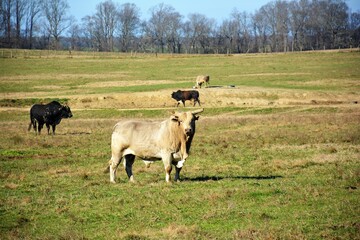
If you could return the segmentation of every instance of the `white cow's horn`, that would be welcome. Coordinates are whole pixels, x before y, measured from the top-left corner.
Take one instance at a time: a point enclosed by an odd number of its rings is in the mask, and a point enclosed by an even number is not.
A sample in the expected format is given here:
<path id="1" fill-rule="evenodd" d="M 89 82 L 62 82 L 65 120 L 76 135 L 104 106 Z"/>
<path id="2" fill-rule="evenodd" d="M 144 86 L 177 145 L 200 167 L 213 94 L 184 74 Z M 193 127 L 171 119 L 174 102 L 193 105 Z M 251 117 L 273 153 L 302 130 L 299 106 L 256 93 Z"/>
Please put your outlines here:
<path id="1" fill-rule="evenodd" d="M 204 111 L 204 109 L 200 109 L 198 110 L 192 111 L 192 114 L 196 114 L 200 113 Z"/>

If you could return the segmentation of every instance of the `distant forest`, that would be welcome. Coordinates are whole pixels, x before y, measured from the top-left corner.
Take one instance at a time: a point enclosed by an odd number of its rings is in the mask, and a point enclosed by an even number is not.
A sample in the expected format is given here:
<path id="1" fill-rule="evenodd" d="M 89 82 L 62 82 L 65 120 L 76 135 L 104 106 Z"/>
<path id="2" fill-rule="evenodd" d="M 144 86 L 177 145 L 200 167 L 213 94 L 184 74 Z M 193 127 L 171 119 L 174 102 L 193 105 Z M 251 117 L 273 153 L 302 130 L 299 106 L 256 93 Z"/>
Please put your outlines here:
<path id="1" fill-rule="evenodd" d="M 163 3 L 151 8 L 149 20 L 142 20 L 139 7 L 132 3 L 119 4 L 110 0 L 104 1 L 97 5 L 94 14 L 85 16 L 78 23 L 73 16 L 69 16 L 69 3 L 65 0 L 0 0 L 0 48 L 43 49 L 118 52 L 189 53 L 201 54 L 212 53 L 230 54 L 237 53 L 277 52 L 351 48 L 356 48 L 360 46 L 360 11 L 351 12 L 345 0 L 299 0 L 285 1 L 279 0 L 269 2 L 253 13 L 242 12 L 235 8 L 227 19 L 219 22 L 202 14 L 194 13 L 184 17 L 171 6 Z"/>

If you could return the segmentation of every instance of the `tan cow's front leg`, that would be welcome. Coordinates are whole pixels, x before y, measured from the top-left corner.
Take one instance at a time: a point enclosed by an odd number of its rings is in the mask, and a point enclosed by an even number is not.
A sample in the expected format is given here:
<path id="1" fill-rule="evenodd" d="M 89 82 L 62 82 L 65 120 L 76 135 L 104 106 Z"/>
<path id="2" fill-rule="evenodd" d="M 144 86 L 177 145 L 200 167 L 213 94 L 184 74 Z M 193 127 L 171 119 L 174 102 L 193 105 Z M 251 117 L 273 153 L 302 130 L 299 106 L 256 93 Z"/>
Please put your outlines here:
<path id="1" fill-rule="evenodd" d="M 166 182 L 170 182 L 171 178 L 171 174 L 170 176 L 172 170 L 172 166 L 170 165 L 169 165 L 165 167 L 166 175 Z"/>

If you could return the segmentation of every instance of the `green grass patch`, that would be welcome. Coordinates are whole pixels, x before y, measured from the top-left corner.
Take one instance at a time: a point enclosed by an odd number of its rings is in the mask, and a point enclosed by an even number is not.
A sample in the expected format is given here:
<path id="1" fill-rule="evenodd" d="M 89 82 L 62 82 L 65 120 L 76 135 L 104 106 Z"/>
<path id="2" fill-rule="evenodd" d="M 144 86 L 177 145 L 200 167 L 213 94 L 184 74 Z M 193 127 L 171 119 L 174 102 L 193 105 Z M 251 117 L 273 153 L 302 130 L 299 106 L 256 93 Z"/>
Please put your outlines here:
<path id="1" fill-rule="evenodd" d="M 138 110 L 128 109 L 130 110 L 124 109 L 120 110 L 114 109 L 91 109 L 89 110 L 80 110 L 74 111 L 74 116 L 76 113 L 76 118 L 80 118 L 80 119 L 84 118 L 88 119 L 97 118 L 102 118 L 106 119 L 110 118 L 114 118 L 118 119 L 123 118 L 161 118 L 168 117 L 173 110 L 169 109 L 162 109 L 158 110 L 150 109 L 144 109 Z"/>
<path id="2" fill-rule="evenodd" d="M 48 86 L 64 87 L 69 90 L 66 94 L 71 94 L 76 90 L 81 89 L 84 84 L 103 81 L 166 80 L 194 82 L 197 75 L 202 74 L 209 74 L 211 78 L 211 84 L 223 86 L 231 85 L 240 86 L 275 88 L 315 91 L 358 91 L 360 87 L 357 76 L 360 75 L 359 64 L 360 54 L 356 52 L 344 53 L 333 52 L 329 53 L 318 53 L 260 54 L 239 55 L 233 56 L 207 55 L 192 56 L 182 55 L 182 57 L 152 58 L 147 56 L 134 58 L 99 58 L 94 59 L 82 58 L 61 58 L 53 61 L 45 58 L 15 59 L 0 59 L 0 72 L 2 77 L 0 81 L 0 92 L 16 92 L 49 91 Z M 172 88 L 191 87 L 188 83 L 174 83 L 172 84 L 157 84 L 153 86 L 139 86 L 123 88 L 100 88 L 91 92 L 94 93 L 130 91 L 142 91 Z M 277 99 L 274 95 L 272 100 Z"/>
<path id="3" fill-rule="evenodd" d="M 64 105 L 66 103 L 70 100 L 67 98 L 25 98 L 21 99 L 0 99 L 0 107 L 28 107 L 33 105 L 34 104 L 40 104 L 38 103 L 46 104 L 51 102 L 52 101 L 57 101 Z"/>

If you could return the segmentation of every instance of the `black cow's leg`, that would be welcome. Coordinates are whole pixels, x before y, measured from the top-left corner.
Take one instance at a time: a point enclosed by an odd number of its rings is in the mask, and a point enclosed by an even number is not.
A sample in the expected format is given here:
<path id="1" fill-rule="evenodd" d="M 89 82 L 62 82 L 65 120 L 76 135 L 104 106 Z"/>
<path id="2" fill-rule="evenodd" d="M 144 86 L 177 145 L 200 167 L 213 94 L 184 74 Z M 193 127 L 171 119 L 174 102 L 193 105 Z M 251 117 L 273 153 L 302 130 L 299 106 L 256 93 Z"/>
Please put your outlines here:
<path id="1" fill-rule="evenodd" d="M 132 166 L 134 162 L 135 158 L 135 155 L 129 154 L 125 156 L 125 169 L 129 179 L 129 181 L 133 182 L 134 180 L 133 174 L 132 171 Z"/>
<path id="2" fill-rule="evenodd" d="M 47 122 L 46 124 L 48 135 L 50 135 L 50 126 Z"/>
<path id="3" fill-rule="evenodd" d="M 183 105 L 185 108 L 185 100 L 182 100 Z"/>
<path id="4" fill-rule="evenodd" d="M 175 166 L 175 170 L 176 169 L 174 181 L 180 182 L 180 172 L 182 168 L 180 168 L 176 167 L 176 164 Z"/>
<path id="5" fill-rule="evenodd" d="M 33 128 L 36 134 L 37 130 L 37 121 L 35 120 L 31 123 L 33 124 Z"/>
<path id="6" fill-rule="evenodd" d="M 52 134 L 55 135 L 56 125 L 54 123 L 52 126 Z"/>
<path id="7" fill-rule="evenodd" d="M 44 123 L 38 123 L 38 133 L 40 136 L 41 130 L 43 127 Z"/>

